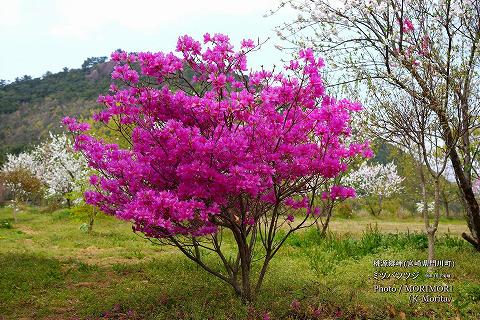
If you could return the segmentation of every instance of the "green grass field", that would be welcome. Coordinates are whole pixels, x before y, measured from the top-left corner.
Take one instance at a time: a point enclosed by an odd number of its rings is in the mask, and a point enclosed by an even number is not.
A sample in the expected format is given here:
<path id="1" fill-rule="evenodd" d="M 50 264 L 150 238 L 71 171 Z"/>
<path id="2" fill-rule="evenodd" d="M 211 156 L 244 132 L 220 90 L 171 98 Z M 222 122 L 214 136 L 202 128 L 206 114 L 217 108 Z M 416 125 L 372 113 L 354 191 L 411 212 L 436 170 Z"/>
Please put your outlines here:
<path id="1" fill-rule="evenodd" d="M 426 268 L 374 268 L 373 260 L 411 260 L 426 259 L 426 237 L 421 234 L 422 222 L 414 219 L 389 221 L 387 217 L 374 220 L 370 218 L 334 219 L 331 226 L 333 233 L 325 239 L 319 238 L 313 229 L 292 236 L 271 264 L 262 292 L 253 305 L 243 305 L 223 283 L 209 275 L 173 248 L 156 246 L 134 234 L 129 224 L 104 216 L 98 217 L 92 235 L 80 230 L 81 220 L 65 209 L 51 213 L 32 210 L 20 213 L 18 223 L 12 223 L 11 210 L 3 207 L 0 211 L 0 319 L 263 319 L 267 313 L 273 319 L 480 319 L 480 254 L 473 251 L 458 235 L 467 228 L 462 220 L 446 220 L 441 222 L 437 246 L 437 259 L 455 260 L 455 267 L 434 269 L 437 273 L 451 274 L 451 279 L 425 279 Z M 410 303 L 408 293 L 381 293 L 374 290 L 374 285 L 399 287 L 403 284 L 422 285 L 452 285 L 452 292 L 443 294 L 452 300 L 448 303 Z M 374 280 L 374 272 L 381 276 L 387 273 L 419 273 L 416 279 L 401 280 L 394 279 Z M 293 300 L 299 301 L 299 308 L 291 308 Z"/>

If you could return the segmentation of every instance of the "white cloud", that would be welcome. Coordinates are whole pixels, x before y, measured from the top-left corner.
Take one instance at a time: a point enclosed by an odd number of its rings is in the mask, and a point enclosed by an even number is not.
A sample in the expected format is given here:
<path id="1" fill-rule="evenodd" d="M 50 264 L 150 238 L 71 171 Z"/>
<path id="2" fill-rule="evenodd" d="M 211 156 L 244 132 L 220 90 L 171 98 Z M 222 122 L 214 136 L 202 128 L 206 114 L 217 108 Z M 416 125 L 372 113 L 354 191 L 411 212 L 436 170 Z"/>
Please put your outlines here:
<path id="1" fill-rule="evenodd" d="M 261 15 L 276 6 L 279 0 L 251 0 L 237 1 L 231 0 L 227 1 L 223 0 L 185 0 L 181 1 L 145 0 L 130 1 L 122 0 L 93 0 L 75 1 L 57 0 L 54 4 L 56 13 L 60 21 L 51 27 L 51 34 L 58 36 L 85 38 L 107 26 L 121 26 L 134 31 L 146 32 L 158 32 L 161 27 L 166 27 L 170 24 L 187 22 L 197 16 L 207 19 L 220 16 L 224 18 L 227 16 L 233 19 L 247 15 L 256 14 Z"/>

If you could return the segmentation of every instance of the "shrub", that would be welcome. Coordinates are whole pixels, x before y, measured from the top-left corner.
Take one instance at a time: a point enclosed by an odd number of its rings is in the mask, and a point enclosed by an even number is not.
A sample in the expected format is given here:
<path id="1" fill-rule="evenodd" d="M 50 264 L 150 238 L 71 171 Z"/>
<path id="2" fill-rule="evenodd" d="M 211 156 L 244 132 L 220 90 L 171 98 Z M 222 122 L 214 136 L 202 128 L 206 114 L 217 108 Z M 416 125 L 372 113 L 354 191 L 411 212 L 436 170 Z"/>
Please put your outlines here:
<path id="1" fill-rule="evenodd" d="M 353 217 L 353 211 L 351 203 L 348 201 L 343 201 L 335 206 L 334 211 L 335 209 L 335 214 L 337 217 L 344 218 L 348 219 Z"/>
<path id="2" fill-rule="evenodd" d="M 206 48 L 189 36 L 182 36 L 177 43 L 178 56 L 173 53 L 144 53 L 129 54 L 117 51 L 111 56 L 117 63 L 111 76 L 118 81 L 112 85 L 110 93 L 97 99 L 106 108 L 93 117 L 100 123 L 113 123 L 131 147 L 123 150 L 119 145 L 106 143 L 84 133 L 90 126 L 67 117 L 63 123 L 76 134 L 76 148 L 84 153 L 92 168 L 100 172 L 89 179 L 96 191 L 85 192 L 86 202 L 99 207 L 103 212 L 134 222 L 134 230 L 157 242 L 176 246 L 190 259 L 207 271 L 229 284 L 244 301 L 252 300 L 260 288 L 270 261 L 293 232 L 312 224 L 321 210 L 313 205 L 320 194 L 323 203 L 354 196 L 354 189 L 335 184 L 335 179 L 356 157 L 372 156 L 367 143 L 346 142 L 351 132 L 350 123 L 351 113 L 361 110 L 360 104 L 327 96 L 320 75 L 323 61 L 314 57 L 312 49 L 301 49 L 298 60 L 293 60 L 286 66 L 287 74 L 263 70 L 247 73 L 246 57 L 249 52 L 258 48 L 252 40 L 244 40 L 240 51 L 234 52 L 227 36 L 205 34 Z M 222 246 L 222 238 L 226 232 L 235 239 L 237 252 L 227 253 Z M 206 251 L 218 257 L 222 270 L 203 259 Z M 258 277 L 252 278 L 252 264 L 256 259 L 261 263 Z M 278 231 L 287 230 L 279 240 Z"/>

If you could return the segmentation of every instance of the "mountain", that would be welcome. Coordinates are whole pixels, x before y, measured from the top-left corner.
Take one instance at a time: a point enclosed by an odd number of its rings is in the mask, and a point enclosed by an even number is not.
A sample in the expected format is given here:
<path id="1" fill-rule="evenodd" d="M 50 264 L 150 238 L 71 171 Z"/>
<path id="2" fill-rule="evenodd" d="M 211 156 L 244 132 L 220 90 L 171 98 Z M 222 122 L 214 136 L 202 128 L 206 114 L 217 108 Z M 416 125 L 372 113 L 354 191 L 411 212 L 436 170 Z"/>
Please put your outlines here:
<path id="1" fill-rule="evenodd" d="M 0 163 L 2 163 L 6 153 L 17 153 L 30 147 L 47 138 L 49 131 L 56 132 L 62 131 L 60 121 L 65 116 L 89 116 L 93 109 L 97 108 L 96 100 L 99 94 L 107 91 L 110 83 L 110 74 L 113 69 L 114 62 L 106 62 L 107 57 L 94 57 L 86 59 L 80 69 L 70 69 L 64 68 L 63 72 L 55 73 L 47 72 L 42 78 L 33 78 L 26 76 L 17 79 L 11 83 L 0 80 Z"/>

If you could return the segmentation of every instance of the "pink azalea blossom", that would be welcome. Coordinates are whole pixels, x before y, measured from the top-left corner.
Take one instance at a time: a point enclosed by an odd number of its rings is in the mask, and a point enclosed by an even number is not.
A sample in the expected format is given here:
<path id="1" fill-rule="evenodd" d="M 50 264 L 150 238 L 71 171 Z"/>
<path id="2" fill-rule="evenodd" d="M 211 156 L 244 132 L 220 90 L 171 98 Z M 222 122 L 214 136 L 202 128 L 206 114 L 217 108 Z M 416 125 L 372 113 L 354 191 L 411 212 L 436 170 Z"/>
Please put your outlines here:
<path id="1" fill-rule="evenodd" d="M 62 122 L 75 134 L 75 148 L 85 154 L 90 167 L 100 173 L 89 178 L 96 191 L 89 191 L 84 195 L 87 202 L 98 207 L 106 213 L 132 222 L 136 231 L 143 232 L 147 237 L 160 238 L 187 235 L 197 237 L 218 232 L 220 222 L 237 223 L 242 227 L 254 227 L 276 205 L 285 206 L 302 214 L 319 214 L 319 208 L 310 208 L 312 193 L 302 181 L 307 177 L 315 176 L 329 182 L 347 169 L 346 165 L 353 157 L 371 157 L 371 149 L 366 142 L 345 143 L 351 132 L 351 114 L 361 110 L 361 104 L 344 99 L 336 99 L 326 94 L 320 71 L 324 64 L 322 59 L 315 57 L 312 49 L 305 49 L 300 52 L 299 59 L 290 62 L 289 68 L 299 73 L 299 77 L 266 70 L 251 71 L 247 75 L 247 57 L 243 51 L 235 51 L 226 34 L 204 35 L 204 45 L 187 35 L 179 38 L 175 53 L 151 52 L 130 53 L 114 52 L 111 59 L 117 63 L 111 76 L 116 81 L 109 93 L 99 97 L 98 101 L 104 108 L 93 116 L 95 121 L 106 123 L 113 122 L 131 129 L 128 139 L 132 147 L 124 149 L 84 133 L 88 127 L 67 116 Z M 343 199 L 356 196 L 352 188 L 334 186 L 328 195 L 333 199 Z M 250 48 L 255 44 L 250 40 L 243 40 L 242 48 Z M 286 214 L 286 220 L 293 222 L 294 216 Z M 180 74 L 185 80 L 177 81 Z"/>
<path id="2" fill-rule="evenodd" d="M 402 24 L 403 32 L 409 32 L 414 30 L 414 26 L 411 20 L 407 18 L 404 18 Z"/>
<path id="3" fill-rule="evenodd" d="M 299 301 L 295 299 L 294 299 L 290 305 L 290 306 L 293 310 L 297 312 L 299 311 L 301 306 Z"/>

